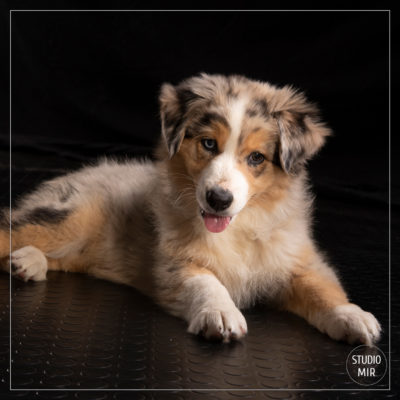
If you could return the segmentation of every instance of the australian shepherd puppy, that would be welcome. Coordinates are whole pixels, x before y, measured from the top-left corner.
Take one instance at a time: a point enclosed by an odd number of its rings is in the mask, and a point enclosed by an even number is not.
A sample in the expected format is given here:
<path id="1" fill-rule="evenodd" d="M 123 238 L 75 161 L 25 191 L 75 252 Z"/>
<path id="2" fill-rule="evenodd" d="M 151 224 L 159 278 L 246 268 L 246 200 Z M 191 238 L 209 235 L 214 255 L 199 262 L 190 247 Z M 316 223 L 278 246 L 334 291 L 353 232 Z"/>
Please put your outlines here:
<path id="1" fill-rule="evenodd" d="M 246 321 L 240 310 L 260 301 L 268 301 L 303 317 L 311 324 L 334 339 L 371 344 L 378 340 L 381 328 L 375 317 L 349 301 L 334 270 L 327 264 L 313 242 L 310 231 L 311 196 L 307 187 L 305 164 L 321 147 L 330 131 L 319 119 L 318 110 L 300 93 L 287 86 L 279 88 L 239 76 L 202 75 L 184 81 L 176 86 L 164 83 L 160 96 L 162 139 L 156 153 L 156 161 L 103 162 L 44 183 L 33 193 L 21 199 L 10 220 L 8 210 L 3 211 L 0 235 L 0 255 L 3 267 L 22 280 L 45 280 L 47 270 L 86 272 L 96 277 L 130 285 L 151 296 L 169 312 L 188 321 L 188 332 L 226 341 L 242 338 L 247 332 Z M 12 230 L 10 250 L 9 228 L 11 224 Z"/>

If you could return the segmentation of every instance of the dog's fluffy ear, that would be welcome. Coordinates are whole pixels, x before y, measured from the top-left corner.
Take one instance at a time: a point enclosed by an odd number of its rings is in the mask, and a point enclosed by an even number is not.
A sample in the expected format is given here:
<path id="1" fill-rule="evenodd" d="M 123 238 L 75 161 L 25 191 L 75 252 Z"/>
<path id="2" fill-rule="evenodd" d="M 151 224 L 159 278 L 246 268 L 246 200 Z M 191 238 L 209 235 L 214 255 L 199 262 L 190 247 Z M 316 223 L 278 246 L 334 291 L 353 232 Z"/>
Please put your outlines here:
<path id="1" fill-rule="evenodd" d="M 171 158 L 177 153 L 184 138 L 185 132 L 185 122 L 189 105 L 194 100 L 198 97 L 189 89 L 180 85 L 176 88 L 170 84 L 166 83 L 162 85 L 159 98 L 160 104 L 161 123 L 162 131 L 162 136 L 168 150 L 170 158 Z"/>
<path id="2" fill-rule="evenodd" d="M 162 136 L 168 150 L 169 155 L 171 157 L 179 150 L 184 134 L 182 127 L 183 116 L 177 93 L 176 88 L 170 84 L 166 83 L 162 85 L 159 98 L 160 106 L 161 122 Z"/>
<path id="3" fill-rule="evenodd" d="M 322 123 L 319 118 L 319 111 L 315 105 L 307 101 L 304 95 L 295 91 L 289 87 L 280 88 L 281 101 L 276 104 L 276 108 L 272 114 L 276 118 L 279 129 L 280 161 L 283 169 L 290 174 L 296 174 L 301 168 L 323 145 L 327 136 L 331 135 L 331 130 Z"/>

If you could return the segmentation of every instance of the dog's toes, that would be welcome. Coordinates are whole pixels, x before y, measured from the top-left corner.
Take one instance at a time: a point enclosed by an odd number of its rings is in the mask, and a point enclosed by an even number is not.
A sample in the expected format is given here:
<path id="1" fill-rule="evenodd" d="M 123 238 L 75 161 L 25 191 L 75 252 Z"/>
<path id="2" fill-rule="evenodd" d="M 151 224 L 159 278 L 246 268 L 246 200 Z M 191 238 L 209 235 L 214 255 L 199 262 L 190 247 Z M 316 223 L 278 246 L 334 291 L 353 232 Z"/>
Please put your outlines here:
<path id="1" fill-rule="evenodd" d="M 11 266 L 10 270 L 12 275 L 16 277 L 25 281 L 32 280 L 37 281 L 41 281 L 46 279 L 47 268 L 47 260 L 44 254 L 40 250 L 35 247 L 31 246 L 26 246 L 11 253 L 10 262 Z"/>
<path id="2" fill-rule="evenodd" d="M 221 340 L 224 342 L 229 342 L 232 340 L 238 340 L 247 334 L 247 326 L 246 321 L 241 312 L 235 307 L 231 310 L 217 310 L 211 309 L 202 311 L 192 319 L 189 325 L 188 332 L 196 334 L 202 334 L 207 340 Z"/>
<path id="3" fill-rule="evenodd" d="M 336 306 L 332 312 L 325 315 L 320 322 L 320 330 L 326 333 L 332 338 L 336 340 L 344 340 L 351 344 L 360 343 L 371 346 L 380 339 L 381 327 L 379 323 L 371 313 L 363 311 L 360 307 L 354 304 L 345 304 L 347 305 Z"/>
<path id="4" fill-rule="evenodd" d="M 224 336 L 223 338 L 224 342 L 228 342 L 232 340 L 237 340 L 241 338 L 247 334 L 247 324 L 245 319 L 241 312 L 237 309 L 226 312 L 222 312 L 222 316 L 224 323 Z"/>

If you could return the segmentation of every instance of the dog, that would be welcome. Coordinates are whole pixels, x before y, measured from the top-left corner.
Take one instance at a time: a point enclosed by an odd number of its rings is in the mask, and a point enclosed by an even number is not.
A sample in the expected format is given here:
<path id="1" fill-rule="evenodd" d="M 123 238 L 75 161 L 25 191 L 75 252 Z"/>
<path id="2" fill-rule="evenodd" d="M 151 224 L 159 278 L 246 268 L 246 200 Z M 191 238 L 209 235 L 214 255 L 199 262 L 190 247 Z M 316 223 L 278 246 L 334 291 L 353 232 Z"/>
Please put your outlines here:
<path id="1" fill-rule="evenodd" d="M 161 139 L 155 153 L 155 161 L 135 161 L 119 162 L 105 159 L 97 164 L 41 184 L 37 190 L 21 199 L 9 218 L 9 210 L 3 210 L 0 234 L 0 253 L 3 268 L 22 280 L 45 281 L 47 270 L 83 272 L 115 282 L 130 285 L 156 300 L 168 312 L 187 321 L 188 332 L 227 342 L 240 339 L 247 334 L 246 320 L 240 310 L 251 306 L 258 301 L 267 301 L 304 318 L 312 325 L 334 339 L 371 345 L 379 340 L 381 328 L 374 316 L 349 301 L 334 269 L 328 265 L 311 237 L 310 222 L 312 199 L 307 179 L 306 162 L 321 148 L 331 131 L 320 119 L 318 108 L 291 86 L 278 87 L 243 77 L 200 74 L 176 85 L 164 84 L 160 91 Z M 10 250 L 10 225 L 12 229 Z"/>

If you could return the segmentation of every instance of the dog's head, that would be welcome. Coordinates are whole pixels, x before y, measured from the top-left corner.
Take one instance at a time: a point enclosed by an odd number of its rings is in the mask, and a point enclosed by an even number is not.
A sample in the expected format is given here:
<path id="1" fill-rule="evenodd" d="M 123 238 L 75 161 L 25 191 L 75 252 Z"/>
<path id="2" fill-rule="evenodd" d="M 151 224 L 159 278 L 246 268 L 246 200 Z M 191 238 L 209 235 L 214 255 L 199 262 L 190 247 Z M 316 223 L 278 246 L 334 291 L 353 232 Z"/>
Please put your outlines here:
<path id="1" fill-rule="evenodd" d="M 222 232 L 246 204 L 268 198 L 282 182 L 297 176 L 304 167 L 305 162 L 319 150 L 330 131 L 319 119 L 317 108 L 306 100 L 303 94 L 299 93 L 290 87 L 277 88 L 268 84 L 249 80 L 240 76 L 202 75 L 184 81 L 176 87 L 166 83 L 162 86 L 160 98 L 162 129 L 162 135 L 170 165 L 176 176 L 186 177 L 188 185 L 193 184 L 199 213 L 203 216 L 206 228 L 212 232 Z"/>

